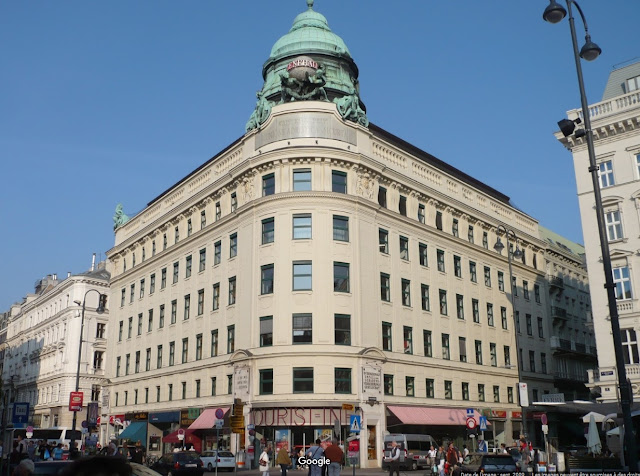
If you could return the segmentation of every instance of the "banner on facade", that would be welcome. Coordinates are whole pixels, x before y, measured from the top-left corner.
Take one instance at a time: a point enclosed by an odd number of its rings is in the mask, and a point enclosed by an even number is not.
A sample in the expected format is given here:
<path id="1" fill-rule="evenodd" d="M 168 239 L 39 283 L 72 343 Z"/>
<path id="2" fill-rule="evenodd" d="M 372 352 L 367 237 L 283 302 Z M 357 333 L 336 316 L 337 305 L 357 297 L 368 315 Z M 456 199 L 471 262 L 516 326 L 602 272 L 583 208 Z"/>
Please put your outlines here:
<path id="1" fill-rule="evenodd" d="M 96 427 L 98 424 L 98 415 L 99 411 L 98 402 L 88 402 L 87 417 L 87 423 L 89 427 Z"/>
<path id="2" fill-rule="evenodd" d="M 72 411 L 81 411 L 83 407 L 83 392 L 70 392 L 69 405 L 69 410 Z"/>
<path id="3" fill-rule="evenodd" d="M 380 396 L 382 393 L 382 369 L 379 367 L 371 365 L 364 365 L 362 369 L 362 391 L 365 396 Z"/>
<path id="4" fill-rule="evenodd" d="M 234 394 L 234 398 L 238 398 L 244 401 L 250 400 L 250 375 L 248 367 L 235 367 L 234 370 L 233 380 Z"/>

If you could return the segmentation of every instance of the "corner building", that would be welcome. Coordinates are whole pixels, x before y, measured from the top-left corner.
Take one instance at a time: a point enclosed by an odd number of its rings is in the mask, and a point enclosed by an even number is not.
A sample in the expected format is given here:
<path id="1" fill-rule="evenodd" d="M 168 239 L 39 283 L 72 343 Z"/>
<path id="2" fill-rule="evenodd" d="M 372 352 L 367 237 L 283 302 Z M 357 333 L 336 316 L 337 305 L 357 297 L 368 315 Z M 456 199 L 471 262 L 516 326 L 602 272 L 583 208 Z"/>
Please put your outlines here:
<path id="1" fill-rule="evenodd" d="M 276 42 L 262 72 L 265 82 L 245 135 L 149 203 L 147 207 L 115 230 L 115 246 L 108 252 L 111 268 L 110 380 L 108 416 L 128 415 L 162 431 L 164 444 L 180 426 L 198 449 L 208 449 L 217 443 L 214 411 L 221 408 L 225 414 L 223 433 L 231 423 L 229 408 L 240 400 L 244 426 L 254 425 L 256 429 L 239 434 L 237 446 L 258 456 L 260 440 L 300 445 L 330 434 L 337 419 L 346 438 L 351 412 L 362 416 L 360 466 L 381 466 L 384 432 L 424 432 L 440 440 L 465 436 L 466 408 L 489 415 L 486 439 L 509 443 L 520 433 L 521 416 L 517 398 L 517 357 L 507 257 L 493 250 L 499 223 L 514 229 L 525 258 L 513 261 L 514 287 L 545 285 L 545 244 L 539 237 L 538 222 L 512 206 L 505 195 L 370 123 L 358 89 L 358 70 L 344 42 L 329 29 L 326 19 L 310 7 L 294 20 L 292 30 Z M 546 296 L 526 303 L 545 316 Z M 221 443 L 236 449 L 236 435 Z"/>

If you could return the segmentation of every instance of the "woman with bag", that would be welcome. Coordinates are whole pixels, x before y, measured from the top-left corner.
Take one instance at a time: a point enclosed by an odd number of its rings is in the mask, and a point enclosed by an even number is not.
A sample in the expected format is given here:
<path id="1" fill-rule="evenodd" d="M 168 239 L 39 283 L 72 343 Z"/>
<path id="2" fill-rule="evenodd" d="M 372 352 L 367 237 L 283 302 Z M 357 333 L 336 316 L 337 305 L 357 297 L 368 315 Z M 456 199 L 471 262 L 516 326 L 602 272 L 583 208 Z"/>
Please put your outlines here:
<path id="1" fill-rule="evenodd" d="M 276 464 L 279 464 L 281 467 L 281 476 L 287 476 L 287 470 L 292 463 L 291 459 L 289 455 L 288 447 L 288 443 L 284 442 L 281 447 L 276 457 Z"/>
<path id="2" fill-rule="evenodd" d="M 259 458 L 259 468 L 261 472 L 262 476 L 270 476 L 269 471 L 270 464 L 269 455 L 271 451 L 271 446 L 272 445 L 268 444 L 261 454 Z"/>

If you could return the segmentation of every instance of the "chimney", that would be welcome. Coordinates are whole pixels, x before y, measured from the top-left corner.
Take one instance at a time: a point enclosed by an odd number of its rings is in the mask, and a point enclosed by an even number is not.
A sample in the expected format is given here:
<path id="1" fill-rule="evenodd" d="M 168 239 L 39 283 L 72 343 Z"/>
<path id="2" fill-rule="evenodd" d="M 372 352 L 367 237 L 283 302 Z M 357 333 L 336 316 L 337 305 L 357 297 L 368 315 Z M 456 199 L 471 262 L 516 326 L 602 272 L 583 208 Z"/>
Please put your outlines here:
<path id="1" fill-rule="evenodd" d="M 71 277 L 71 273 L 69 270 L 67 273 L 67 278 Z"/>
<path id="2" fill-rule="evenodd" d="M 93 253 L 92 258 L 91 271 L 94 271 L 95 269 L 95 263 L 96 257 L 96 253 Z"/>
<path id="3" fill-rule="evenodd" d="M 54 281 L 57 280 L 57 274 L 54 273 L 52 276 L 52 278 Z"/>

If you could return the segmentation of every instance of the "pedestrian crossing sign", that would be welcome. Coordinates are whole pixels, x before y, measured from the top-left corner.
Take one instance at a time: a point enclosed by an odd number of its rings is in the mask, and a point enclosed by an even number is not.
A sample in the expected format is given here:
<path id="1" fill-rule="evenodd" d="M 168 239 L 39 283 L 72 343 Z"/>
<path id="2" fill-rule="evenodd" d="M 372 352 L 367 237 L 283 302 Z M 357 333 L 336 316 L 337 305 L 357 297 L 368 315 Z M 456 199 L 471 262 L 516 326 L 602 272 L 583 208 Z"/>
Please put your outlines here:
<path id="1" fill-rule="evenodd" d="M 361 429 L 361 417 L 358 415 L 352 415 L 354 414 L 350 415 L 350 432 L 355 433 L 360 433 Z"/>

